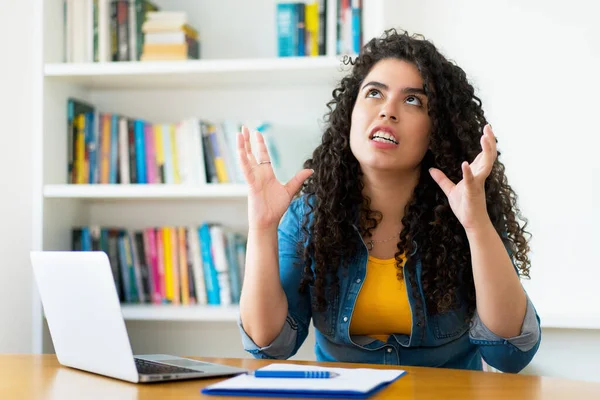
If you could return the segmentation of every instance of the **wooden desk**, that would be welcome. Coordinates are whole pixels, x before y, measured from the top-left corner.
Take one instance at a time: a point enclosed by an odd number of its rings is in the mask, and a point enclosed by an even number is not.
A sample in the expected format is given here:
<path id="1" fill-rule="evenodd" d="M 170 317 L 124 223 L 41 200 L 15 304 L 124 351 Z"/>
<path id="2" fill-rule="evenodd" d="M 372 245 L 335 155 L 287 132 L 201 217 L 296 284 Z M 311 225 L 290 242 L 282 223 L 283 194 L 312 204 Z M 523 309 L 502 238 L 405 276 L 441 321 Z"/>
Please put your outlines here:
<path id="1" fill-rule="evenodd" d="M 192 399 L 209 398 L 215 400 L 224 399 L 240 399 L 240 397 L 204 396 L 200 394 L 200 389 L 219 380 L 213 379 L 147 384 L 133 384 L 60 366 L 54 355 L 0 355 L 0 399 L 161 399 L 165 398 Z M 370 399 L 424 399 L 429 398 L 452 399 L 600 399 L 600 384 L 541 377 L 430 368 L 406 367 L 408 373 L 375 395 Z M 196 358 L 205 361 L 211 361 L 255 370 L 274 361 L 267 360 Z M 342 367 L 365 366 L 360 364 L 320 364 Z M 318 364 L 309 362 L 297 362 L 301 364 Z M 369 367 L 382 368 L 386 367 L 369 365 Z"/>

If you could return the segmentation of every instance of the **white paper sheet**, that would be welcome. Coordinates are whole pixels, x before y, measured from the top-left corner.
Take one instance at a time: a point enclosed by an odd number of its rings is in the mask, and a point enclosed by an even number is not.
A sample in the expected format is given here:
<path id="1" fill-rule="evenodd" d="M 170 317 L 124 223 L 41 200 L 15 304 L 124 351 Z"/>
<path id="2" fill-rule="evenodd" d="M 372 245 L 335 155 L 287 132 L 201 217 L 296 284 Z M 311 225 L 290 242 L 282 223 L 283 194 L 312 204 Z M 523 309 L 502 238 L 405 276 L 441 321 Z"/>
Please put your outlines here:
<path id="1" fill-rule="evenodd" d="M 333 368 L 280 363 L 268 365 L 260 370 L 285 370 L 316 371 L 323 370 L 338 373 L 338 377 L 330 378 L 257 378 L 249 374 L 240 375 L 207 387 L 208 390 L 233 390 L 238 391 L 251 390 L 304 392 L 308 391 L 323 392 L 331 392 L 348 391 L 360 393 L 367 393 L 382 384 L 391 382 L 405 373 L 405 371 L 396 369 L 392 370 L 361 368 L 354 369 L 350 368 Z"/>

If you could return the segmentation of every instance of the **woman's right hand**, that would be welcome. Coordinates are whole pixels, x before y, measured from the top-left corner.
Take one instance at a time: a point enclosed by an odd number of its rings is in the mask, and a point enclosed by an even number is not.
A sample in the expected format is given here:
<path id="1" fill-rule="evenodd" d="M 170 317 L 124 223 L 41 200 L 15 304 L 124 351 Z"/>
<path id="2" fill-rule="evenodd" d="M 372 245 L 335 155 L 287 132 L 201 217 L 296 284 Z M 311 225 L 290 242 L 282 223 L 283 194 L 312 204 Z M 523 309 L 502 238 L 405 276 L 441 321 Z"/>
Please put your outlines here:
<path id="1" fill-rule="evenodd" d="M 258 148 L 258 161 L 254 156 L 251 148 L 249 131 L 245 125 L 237 136 L 238 155 L 244 176 L 249 186 L 248 211 L 249 229 L 261 231 L 277 228 L 280 220 L 289 206 L 294 195 L 301 187 L 304 181 L 314 172 L 310 169 L 304 169 L 300 171 L 285 185 L 281 183 L 276 179 L 262 134 L 256 132 Z"/>

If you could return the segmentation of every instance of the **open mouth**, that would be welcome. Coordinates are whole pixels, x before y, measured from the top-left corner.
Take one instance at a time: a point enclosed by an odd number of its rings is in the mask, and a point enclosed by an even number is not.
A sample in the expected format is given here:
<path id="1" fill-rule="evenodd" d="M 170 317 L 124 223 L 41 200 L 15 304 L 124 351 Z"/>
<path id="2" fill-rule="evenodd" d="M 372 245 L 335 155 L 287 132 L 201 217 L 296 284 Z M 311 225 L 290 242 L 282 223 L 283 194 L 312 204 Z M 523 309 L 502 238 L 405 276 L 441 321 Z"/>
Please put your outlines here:
<path id="1" fill-rule="evenodd" d="M 398 144 L 398 142 L 393 135 L 387 132 L 383 131 L 379 130 L 381 131 L 377 131 L 371 135 L 371 140 L 383 143 L 387 143 Z"/>

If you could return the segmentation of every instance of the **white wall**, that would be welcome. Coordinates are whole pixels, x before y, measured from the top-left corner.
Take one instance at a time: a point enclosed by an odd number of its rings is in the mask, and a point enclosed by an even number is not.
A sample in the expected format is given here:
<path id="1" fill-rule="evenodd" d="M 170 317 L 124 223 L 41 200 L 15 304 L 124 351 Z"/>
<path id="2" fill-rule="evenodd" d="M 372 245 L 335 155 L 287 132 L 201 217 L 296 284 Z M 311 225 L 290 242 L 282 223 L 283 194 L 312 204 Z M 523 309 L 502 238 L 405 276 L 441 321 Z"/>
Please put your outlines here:
<path id="1" fill-rule="evenodd" d="M 28 251 L 31 247 L 32 221 L 31 207 L 32 203 L 32 193 L 31 116 L 29 112 L 31 108 L 32 96 L 33 31 L 32 0 L 0 1 L 0 51 L 2 55 L 0 63 L 0 120 L 2 124 L 0 131 L 0 143 L 2 143 L 2 153 L 0 157 L 0 219 L 2 226 L 0 233 L 0 353 L 21 353 L 30 352 L 32 340 L 31 329 L 31 271 L 28 258 Z"/>
<path id="2" fill-rule="evenodd" d="M 600 273 L 597 257 L 597 247 L 600 237 L 597 227 L 600 220 L 595 201 L 599 192 L 597 155 L 600 129 L 596 121 L 600 85 L 597 76 L 600 69 L 600 26 L 597 22 L 596 2 L 581 0 L 566 1 L 546 0 L 509 0 L 497 1 L 459 0 L 452 1 L 386 0 L 386 28 L 395 27 L 422 34 L 431 41 L 449 58 L 463 68 L 474 84 L 497 136 L 510 183 L 517 192 L 522 211 L 529 220 L 529 230 L 533 236 L 531 244 L 532 281 L 523 281 L 542 319 L 553 325 L 559 321 L 573 327 L 600 326 L 600 293 L 597 289 Z M 600 330 L 544 329 L 541 347 L 526 373 L 600 381 L 594 362 L 600 357 Z"/>
<path id="3" fill-rule="evenodd" d="M 533 361 L 523 372 L 525 374 L 558 377 L 570 379 L 600 382 L 598 374 L 598 359 L 600 355 L 600 334 L 599 330 L 571 329 L 544 329 L 542 335 L 542 343 Z"/>

